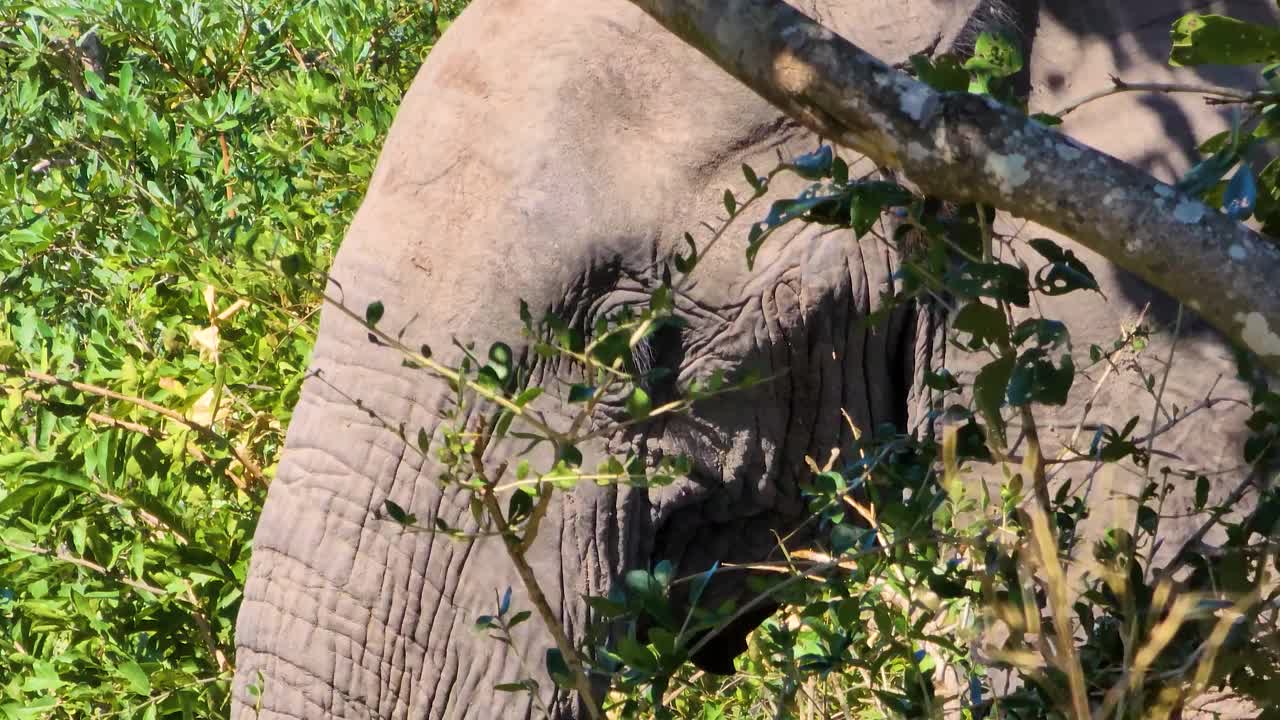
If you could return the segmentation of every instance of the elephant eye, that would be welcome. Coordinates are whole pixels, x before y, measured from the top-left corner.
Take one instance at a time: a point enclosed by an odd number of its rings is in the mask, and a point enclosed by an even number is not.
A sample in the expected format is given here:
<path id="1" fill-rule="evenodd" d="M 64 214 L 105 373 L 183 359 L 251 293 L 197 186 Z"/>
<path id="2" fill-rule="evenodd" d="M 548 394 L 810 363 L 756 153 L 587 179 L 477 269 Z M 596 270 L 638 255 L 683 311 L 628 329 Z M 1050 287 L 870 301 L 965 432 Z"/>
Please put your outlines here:
<path id="1" fill-rule="evenodd" d="M 679 371 L 684 358 L 684 342 L 682 328 L 674 324 L 664 324 L 635 346 L 632 355 L 634 365 L 632 369 L 639 378 L 639 384 L 649 395 L 654 407 L 674 401 L 679 398 L 678 381 Z"/>

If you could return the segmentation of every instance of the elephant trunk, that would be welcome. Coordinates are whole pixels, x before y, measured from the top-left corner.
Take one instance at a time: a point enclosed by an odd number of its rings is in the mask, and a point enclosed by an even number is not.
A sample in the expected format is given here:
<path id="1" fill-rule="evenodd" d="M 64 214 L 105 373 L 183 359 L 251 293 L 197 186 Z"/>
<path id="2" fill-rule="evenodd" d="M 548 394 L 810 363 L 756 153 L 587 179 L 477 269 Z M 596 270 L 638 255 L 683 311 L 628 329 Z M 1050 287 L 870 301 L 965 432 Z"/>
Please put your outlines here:
<path id="1" fill-rule="evenodd" d="M 510 648 L 475 628 L 478 617 L 496 614 L 504 593 L 513 590 L 507 617 L 535 608 L 499 537 L 485 536 L 459 540 L 428 530 L 436 517 L 463 533 L 485 532 L 470 514 L 470 493 L 457 485 L 441 486 L 435 478 L 440 467 L 409 446 L 383 419 L 402 417 L 431 435 L 433 428 L 422 406 L 406 407 L 396 416 L 394 394 L 355 395 L 372 387 L 370 369 L 351 362 L 324 363 L 331 346 L 318 348 L 316 365 L 326 372 L 308 381 L 288 438 L 290 449 L 275 479 L 256 535 L 253 561 L 237 628 L 239 646 L 235 717 L 278 718 L 527 717 L 541 702 L 552 716 L 578 716 L 566 692 L 555 693 L 545 674 L 543 652 L 554 644 L 538 614 L 512 631 Z M 549 508 L 528 557 L 547 602 L 571 637 L 582 637 L 586 618 L 582 594 L 605 592 L 612 564 L 598 534 L 617 513 L 618 492 L 602 492 L 559 497 Z M 402 525 L 384 512 L 388 500 L 420 519 L 411 528 Z M 537 681 L 537 692 L 494 692 L 494 685 Z M 371 352 L 369 364 L 382 364 Z"/>
<path id="2" fill-rule="evenodd" d="M 456 484 L 442 485 L 435 447 L 422 452 L 417 437 L 436 438 L 443 422 L 459 428 L 466 418 L 446 419 L 454 400 L 447 383 L 404 365 L 400 351 L 369 341 L 368 329 L 347 314 L 326 307 L 308 378 L 288 432 L 287 449 L 273 482 L 255 535 L 254 552 L 237 628 L 238 655 L 233 718 L 504 718 L 536 715 L 578 716 L 569 692 L 557 691 L 546 675 L 544 652 L 554 644 L 537 614 L 513 630 L 510 648 L 474 627 L 479 616 L 495 614 L 501 597 L 512 588 L 509 616 L 533 606 L 501 540 L 471 515 L 471 491 Z M 386 258 L 385 235 L 413 236 L 396 226 L 394 190 L 379 197 L 371 190 L 337 258 L 329 293 L 358 317 L 376 300 L 386 308 L 378 327 L 415 348 L 428 343 L 441 357 L 451 353 L 454 332 L 463 327 L 483 354 L 491 342 L 510 342 L 518 359 L 534 364 L 521 340 L 518 297 L 543 310 L 565 297 L 552 271 L 531 266 L 525 278 L 509 273 L 509 312 L 493 306 L 489 255 L 457 248 L 451 287 L 430 280 L 412 246 L 399 257 Z M 587 620 L 583 594 L 606 594 L 609 580 L 625 562 L 625 490 L 592 487 L 556 496 L 542 520 L 538 540 L 527 555 L 544 593 L 571 638 L 582 638 Z M 486 463 L 494 468 L 521 449 L 511 439 L 490 447 Z M 410 529 L 387 515 L 388 500 L 419 519 Z M 494 685 L 536 681 L 536 692 L 494 692 Z M 436 518 L 471 537 L 460 540 L 433 531 Z M 447 266 L 451 251 L 432 248 L 431 258 Z M 534 456 L 534 467 L 547 467 L 546 458 Z M 431 321 L 418 317 L 421 308 L 429 308 Z"/>

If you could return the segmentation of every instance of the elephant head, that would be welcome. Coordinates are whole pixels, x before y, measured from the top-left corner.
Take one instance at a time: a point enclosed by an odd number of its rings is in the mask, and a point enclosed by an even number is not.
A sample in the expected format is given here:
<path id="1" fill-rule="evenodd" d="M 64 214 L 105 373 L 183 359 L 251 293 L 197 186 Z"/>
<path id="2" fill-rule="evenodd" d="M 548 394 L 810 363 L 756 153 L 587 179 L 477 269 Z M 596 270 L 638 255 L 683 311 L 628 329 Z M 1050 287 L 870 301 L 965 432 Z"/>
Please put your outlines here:
<path id="1" fill-rule="evenodd" d="M 667 33 L 625 0 L 475 0 L 428 59 L 402 104 L 367 194 L 331 271 L 330 291 L 352 309 L 382 302 L 381 327 L 403 328 L 404 342 L 447 352 L 458 342 L 509 343 L 525 377 L 550 386 L 559 370 L 522 339 L 518 301 L 584 328 L 627 303 L 642 302 L 661 281 L 661 261 L 682 250 L 684 232 L 717 215 L 725 188 L 746 189 L 740 168 L 811 151 L 818 140 Z M 363 324 L 327 307 L 313 360 L 254 541 L 254 555 L 239 620 L 235 718 L 502 718 L 531 716 L 537 709 L 529 694 L 493 692 L 494 685 L 533 675 L 551 717 L 579 717 L 578 703 L 544 677 L 541 654 L 552 642 L 537 619 L 519 626 L 511 653 L 471 628 L 508 586 L 518 607 L 529 607 L 522 583 L 497 538 L 456 539 L 405 530 L 381 511 L 388 500 L 416 516 L 474 530 L 465 489 L 439 486 L 435 461 L 412 448 L 417 427 L 433 435 L 453 397 L 446 385 L 405 366 L 399 353 L 371 342 Z M 800 527 L 806 512 L 798 489 L 807 456 L 821 457 L 852 442 L 841 409 L 862 429 L 889 423 L 903 432 L 922 422 L 929 405 L 921 374 L 941 361 L 943 330 L 927 309 L 906 306 L 870 321 L 892 283 L 899 258 L 882 240 L 804 227 L 769 241 L 750 272 L 732 239 L 707 256 L 673 300 L 684 327 L 652 335 L 636 353 L 671 372 L 669 382 L 649 389 L 656 398 L 671 397 L 692 378 L 757 371 L 776 380 L 697 403 L 690 413 L 652 420 L 582 448 L 585 458 L 632 452 L 652 460 L 683 453 L 693 461 L 689 475 L 662 489 L 581 486 L 556 496 L 527 557 L 569 636 L 580 639 L 589 619 L 583 596 L 607 594 L 625 572 L 668 559 L 681 575 L 703 571 L 716 562 L 758 562 L 777 549 L 776 535 Z M 962 42 L 982 18 L 1018 17 L 976 0 L 809 0 L 803 9 L 890 63 L 938 43 Z M 698 659 L 710 668 L 724 667 L 750 627 L 743 625 Z M 720 598 L 741 594 L 742 579 L 727 578 L 710 590 Z M 520 445 L 505 440 L 487 450 L 496 461 L 516 454 Z M 558 421 L 566 411 L 550 402 L 544 411 Z M 1047 9 L 1044 22 L 1063 24 Z"/>

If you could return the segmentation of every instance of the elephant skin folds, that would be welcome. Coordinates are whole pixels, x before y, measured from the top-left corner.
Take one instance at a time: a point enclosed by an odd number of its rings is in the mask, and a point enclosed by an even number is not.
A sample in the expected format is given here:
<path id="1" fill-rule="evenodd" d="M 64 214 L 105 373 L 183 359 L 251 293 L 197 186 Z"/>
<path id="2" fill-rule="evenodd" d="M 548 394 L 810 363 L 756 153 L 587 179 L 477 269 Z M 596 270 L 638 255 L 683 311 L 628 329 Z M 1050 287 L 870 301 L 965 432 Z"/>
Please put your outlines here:
<path id="1" fill-rule="evenodd" d="M 374 300 L 386 306 L 380 327 L 403 329 L 407 345 L 428 344 L 446 363 L 458 360 L 452 342 L 508 342 L 533 379 L 553 389 L 536 402 L 557 422 L 556 367 L 534 357 L 522 337 L 517 302 L 525 300 L 536 317 L 551 310 L 581 325 L 623 304 L 642 300 L 661 280 L 654 260 L 683 249 L 683 233 L 720 216 L 724 189 L 746 195 L 740 164 L 766 169 L 783 157 L 812 151 L 816 140 L 667 33 L 625 0 L 475 0 L 433 51 L 404 99 L 365 198 L 333 265 L 331 292 L 358 314 Z M 495 692 L 492 686 L 534 675 L 553 718 L 583 718 L 582 708 L 544 676 L 543 653 L 552 643 L 536 618 L 516 628 L 513 652 L 471 628 L 508 586 L 517 610 L 532 607 L 501 545 L 491 538 L 463 542 L 404 530 L 379 512 L 389 499 L 429 525 L 435 516 L 464 531 L 475 529 L 464 492 L 436 483 L 438 469 L 388 427 L 433 433 L 450 401 L 446 387 L 403 366 L 396 352 L 370 344 L 363 326 L 326 306 L 312 363 L 258 529 L 239 622 L 233 718 L 519 719 L 541 715 L 525 694 Z M 700 263 L 694 282 L 674 299 L 689 327 L 644 349 L 653 362 L 671 363 L 681 383 L 719 371 L 759 370 L 780 380 L 698 405 L 690 416 L 654 421 L 582 450 L 588 468 L 606 453 L 690 454 L 695 471 L 672 486 L 647 491 L 587 486 L 557 495 L 528 556 L 571 638 L 582 638 L 586 625 L 585 594 L 605 594 L 624 572 L 670 559 L 679 574 L 703 571 L 715 562 L 762 561 L 804 516 L 797 486 L 806 456 L 821 457 L 851 442 L 839 412 L 846 409 L 860 427 L 917 424 L 929 400 L 918 377 L 940 359 L 942 328 L 930 314 L 905 307 L 874 328 L 866 323 L 897 268 L 894 252 L 871 235 L 860 241 L 814 227 L 777 233 L 747 273 L 740 238 L 730 237 Z M 1158 21 L 1100 8 L 1098 24 L 1117 12 L 1125 35 L 1117 38 L 1061 3 L 1045 2 L 1033 56 L 1033 102 L 1071 95 L 1069 83 L 1105 82 L 1108 67 L 1143 76 L 1158 64 L 1135 38 Z M 924 0 L 805 1 L 795 4 L 890 63 L 960 35 L 977 2 Z M 1083 326 L 1075 344 L 1110 341 L 1122 317 L 1151 294 L 1088 256 L 1113 303 L 1045 311 Z M 1188 323 L 1194 335 L 1179 342 L 1200 367 L 1170 378 L 1170 391 L 1191 399 L 1206 377 L 1226 368 L 1222 343 Z M 1085 140 L 1117 154 L 1183 168 L 1185 155 L 1134 144 L 1108 149 L 1107 141 L 1125 142 L 1082 109 L 1078 123 Z M 1180 438 L 1190 456 L 1228 459 L 1239 438 Z M 742 578 L 713 582 L 706 602 L 744 596 Z M 1137 118 L 1157 124 L 1169 109 L 1117 98 Z M 1190 103 L 1176 105 L 1197 133 L 1217 121 Z M 1108 417 L 1132 411 L 1132 392 L 1103 398 Z M 1062 80 L 1035 68 L 1070 68 L 1074 57 L 1090 72 Z M 511 458 L 520 445 L 498 443 L 489 459 Z M 778 177 L 776 198 L 804 186 Z M 723 667 L 738 635 L 707 666 Z M 533 467 L 549 467 L 548 457 L 534 455 Z M 1224 432 L 1233 417 L 1214 416 Z"/>

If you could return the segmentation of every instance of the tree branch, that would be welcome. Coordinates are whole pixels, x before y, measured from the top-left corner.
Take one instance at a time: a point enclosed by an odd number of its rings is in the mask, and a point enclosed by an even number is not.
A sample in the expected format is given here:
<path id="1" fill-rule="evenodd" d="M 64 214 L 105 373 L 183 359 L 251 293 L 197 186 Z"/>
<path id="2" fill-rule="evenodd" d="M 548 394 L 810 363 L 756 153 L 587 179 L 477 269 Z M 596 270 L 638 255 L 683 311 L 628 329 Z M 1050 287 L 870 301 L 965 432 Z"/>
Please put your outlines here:
<path id="1" fill-rule="evenodd" d="M 128 395 L 95 385 L 62 378 L 46 373 L 0 365 L 0 374 L 21 377 L 47 385 L 64 387 L 95 396 L 128 403 L 168 419 L 193 431 L 202 437 L 225 447 L 243 468 L 250 477 L 265 486 L 267 482 L 260 467 L 249 455 L 248 451 L 239 447 L 229 438 L 218 433 L 212 426 L 190 420 L 180 413 L 145 399 Z"/>
<path id="2" fill-rule="evenodd" d="M 1169 94 L 1180 93 L 1203 94 L 1207 103 L 1215 102 L 1222 104 L 1237 102 L 1250 102 L 1262 99 L 1262 95 L 1258 93 L 1240 93 L 1224 88 L 1193 84 L 1140 82 L 1130 83 L 1122 80 L 1114 75 L 1110 75 L 1112 86 L 1089 94 L 1071 102 L 1053 114 L 1061 118 L 1084 105 L 1117 94 L 1132 92 L 1143 92 Z"/>
<path id="3" fill-rule="evenodd" d="M 1186 304 L 1224 334 L 1257 353 L 1268 369 L 1280 370 L 1280 270 L 1280 250 L 1272 241 L 1128 164 L 1075 141 L 983 96 L 938 92 L 878 60 L 780 0 L 630 0 L 656 20 L 777 107 L 822 136 L 865 155 L 883 167 L 899 169 L 926 193 L 954 201 L 987 203 L 1067 235 Z"/>

